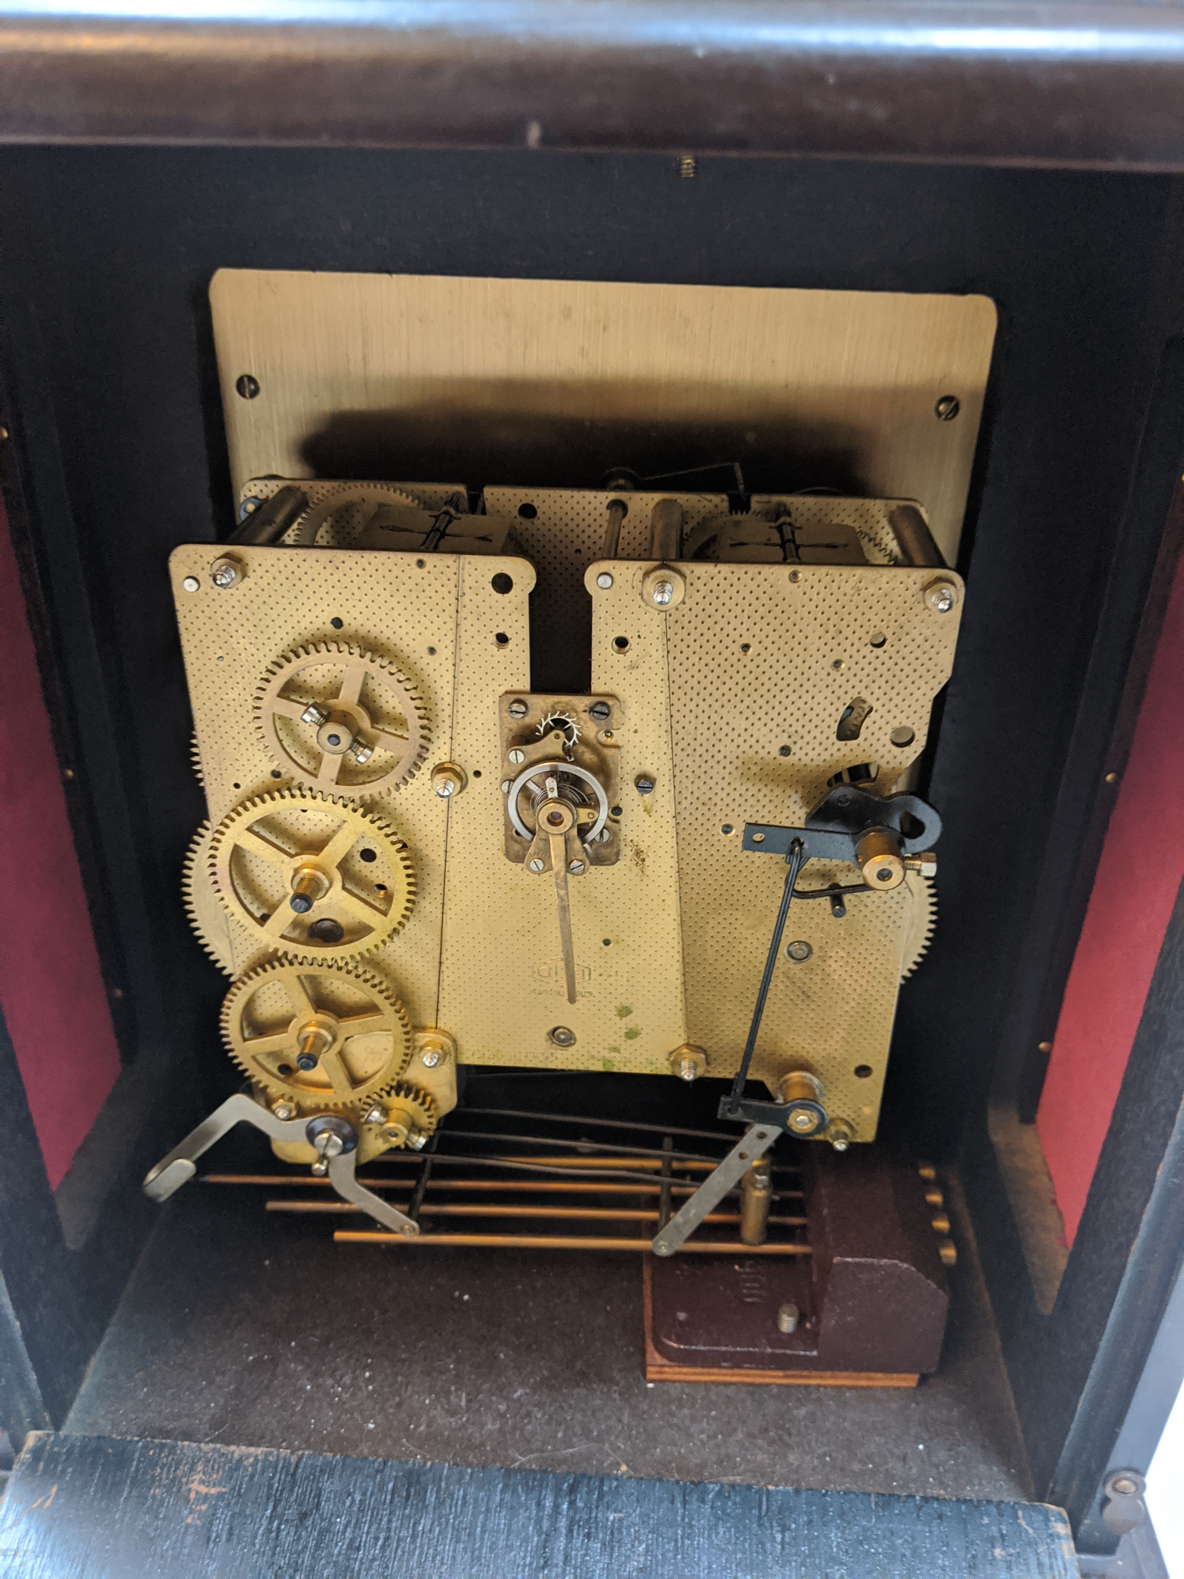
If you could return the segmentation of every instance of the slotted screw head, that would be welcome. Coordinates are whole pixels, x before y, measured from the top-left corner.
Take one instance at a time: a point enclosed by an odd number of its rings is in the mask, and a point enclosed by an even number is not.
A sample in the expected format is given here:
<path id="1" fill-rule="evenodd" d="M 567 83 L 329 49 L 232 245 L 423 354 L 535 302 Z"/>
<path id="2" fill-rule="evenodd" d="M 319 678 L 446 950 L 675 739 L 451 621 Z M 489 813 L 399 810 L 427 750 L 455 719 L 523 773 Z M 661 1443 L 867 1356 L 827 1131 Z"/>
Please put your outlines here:
<path id="1" fill-rule="evenodd" d="M 543 872 L 545 868 L 544 863 L 541 859 L 535 858 L 528 863 L 529 869 L 532 873 L 539 874 Z"/>
<path id="2" fill-rule="evenodd" d="M 576 874 L 582 874 L 585 869 L 585 861 L 574 859 L 569 862 L 569 872 Z"/>
<path id="3" fill-rule="evenodd" d="M 508 759 L 510 763 L 516 766 L 521 764 L 524 760 L 524 753 L 520 748 L 515 748 L 508 753 Z"/>
<path id="4" fill-rule="evenodd" d="M 428 1068 L 435 1068 L 440 1064 L 442 1057 L 441 1051 L 438 1048 L 430 1047 L 424 1050 L 421 1056 L 421 1060 L 424 1066 Z"/>
<path id="5" fill-rule="evenodd" d="M 608 719 L 611 713 L 611 706 L 607 701 L 597 700 L 590 705 L 588 711 L 590 717 L 599 722 Z"/>
<path id="6" fill-rule="evenodd" d="M 528 710 L 526 702 L 520 699 L 515 699 L 509 703 L 507 711 L 512 718 L 521 718 L 525 716 Z"/>

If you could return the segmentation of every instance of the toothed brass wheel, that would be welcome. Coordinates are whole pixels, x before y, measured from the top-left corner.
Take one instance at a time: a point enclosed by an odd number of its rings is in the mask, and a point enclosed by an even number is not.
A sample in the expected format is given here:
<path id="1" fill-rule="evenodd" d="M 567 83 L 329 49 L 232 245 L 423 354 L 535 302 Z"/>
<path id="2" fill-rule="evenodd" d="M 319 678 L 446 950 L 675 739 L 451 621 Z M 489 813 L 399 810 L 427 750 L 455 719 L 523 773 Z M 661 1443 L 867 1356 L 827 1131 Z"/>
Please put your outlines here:
<path id="1" fill-rule="evenodd" d="M 257 941 L 307 962 L 343 960 L 373 951 L 405 922 L 414 902 L 415 880 L 406 847 L 389 822 L 352 804 L 292 788 L 249 800 L 228 813 L 212 836 L 208 868 L 217 896 L 228 913 Z"/>
<path id="2" fill-rule="evenodd" d="M 209 870 L 209 858 L 213 831 L 209 822 L 203 822 L 191 843 L 184 862 L 182 877 L 182 898 L 189 922 L 203 949 L 227 976 L 235 975 L 235 952 L 236 942 L 242 950 L 250 947 L 251 939 L 233 920 L 219 901 Z"/>
<path id="3" fill-rule="evenodd" d="M 362 967 L 341 966 L 327 968 L 272 962 L 253 970 L 236 982 L 226 997 L 222 1013 L 222 1032 L 232 1058 L 268 1095 L 293 1099 L 302 1107 L 340 1107 L 363 1101 L 403 1073 L 412 1053 L 411 1025 L 404 1007 L 378 975 Z"/>
<path id="4" fill-rule="evenodd" d="M 288 532 L 286 539 L 289 546 L 352 547 L 381 512 L 401 509 L 415 511 L 420 509 L 419 501 L 404 490 L 382 483 L 349 483 L 324 492 L 317 503 L 309 507 Z"/>
<path id="5" fill-rule="evenodd" d="M 430 1094 L 412 1082 L 399 1079 L 388 1090 L 378 1092 L 364 1121 L 378 1130 L 382 1149 L 421 1149 L 438 1123 L 439 1117 L 438 1106 Z"/>
<path id="6" fill-rule="evenodd" d="M 386 659 L 342 643 L 311 644 L 284 655 L 269 668 L 258 688 L 253 711 L 258 737 L 276 764 L 310 788 L 326 793 L 366 797 L 396 788 L 412 777 L 424 760 L 429 742 L 426 715 L 413 685 Z"/>
<path id="7" fill-rule="evenodd" d="M 902 951 L 901 981 L 908 979 L 917 968 L 931 943 L 936 923 L 937 903 L 936 891 L 933 880 L 912 872 L 906 872 L 905 881 L 910 897 Z"/>

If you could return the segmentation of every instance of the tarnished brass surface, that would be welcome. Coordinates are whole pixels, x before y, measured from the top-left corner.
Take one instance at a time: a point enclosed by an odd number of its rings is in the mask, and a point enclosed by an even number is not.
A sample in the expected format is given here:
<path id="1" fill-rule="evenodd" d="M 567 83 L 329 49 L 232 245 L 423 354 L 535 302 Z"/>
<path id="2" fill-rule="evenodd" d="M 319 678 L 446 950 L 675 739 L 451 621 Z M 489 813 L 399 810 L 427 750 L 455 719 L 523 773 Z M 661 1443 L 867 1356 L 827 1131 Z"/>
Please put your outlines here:
<path id="1" fill-rule="evenodd" d="M 678 561 L 679 601 L 647 602 L 654 563 L 614 559 L 589 566 L 580 596 L 592 598 L 592 686 L 587 696 L 529 691 L 527 600 L 535 572 L 522 558 L 240 546 L 244 575 L 226 588 L 210 579 L 216 550 L 192 544 L 174 552 L 172 573 L 214 834 L 199 836 L 187 873 L 188 904 L 202 939 L 224 968 L 239 977 L 274 953 L 324 966 L 352 956 L 379 973 L 417 1027 L 439 1026 L 456 1039 L 455 1061 L 682 1075 L 685 1048 L 702 1049 L 711 1075 L 729 1077 L 737 1066 L 784 874 L 779 861 L 740 849 L 745 822 L 800 823 L 839 774 L 891 791 L 925 747 L 931 701 L 949 676 L 961 607 L 961 582 L 946 573 L 956 597 L 935 607 L 931 571 L 890 564 L 891 543 L 865 523 L 887 523 L 883 502 L 826 499 L 808 507 L 860 522 L 865 564 Z M 932 888 L 912 870 L 885 891 L 847 893 L 842 920 L 825 899 L 795 901 L 787 937 L 809 946 L 778 961 L 752 1072 L 772 1088 L 796 1068 L 821 1080 L 827 1113 L 861 1141 L 873 1138 L 899 981 L 922 950 L 932 923 Z M 587 767 L 605 790 L 609 839 L 585 845 L 589 869 L 577 873 L 564 846 L 574 974 L 565 968 L 552 881 L 518 861 L 504 785 L 548 751 Z M 355 709 L 358 738 L 388 727 L 406 742 L 408 764 L 456 765 L 452 795 L 440 795 L 441 773 L 400 771 L 396 751 L 372 770 L 325 768 L 341 741 L 312 752 L 325 724 L 315 719 L 298 743 L 260 727 L 260 706 L 279 699 L 289 711 L 309 698 L 275 676 L 301 677 L 308 652 L 327 659 L 314 699 Z M 524 490 L 489 490 L 528 535 L 579 562 L 579 535 L 603 532 L 606 495 L 535 491 L 533 513 L 518 514 Z M 798 886 L 859 885 L 857 866 L 811 862 Z M 678 496 L 690 526 L 721 509 L 722 496 Z M 653 507 L 632 494 L 621 541 Z M 550 838 L 546 847 L 580 837 L 576 820 Z M 313 936 L 316 921 L 336 922 L 341 935 Z M 393 674 L 402 688 L 383 701 L 377 690 Z M 332 779 L 333 800 L 305 787 Z M 363 1160 L 382 1146 L 363 1139 Z"/>
<path id="2" fill-rule="evenodd" d="M 746 821 L 800 825 L 836 775 L 874 763 L 876 792 L 891 791 L 925 747 L 932 701 L 950 675 L 962 602 L 960 580 L 954 608 L 938 613 L 924 597 L 933 572 L 902 567 L 679 563 L 687 594 L 678 606 L 662 611 L 646 606 L 640 591 L 651 564 L 618 560 L 592 563 L 584 575 L 593 603 L 592 687 L 618 695 L 628 724 L 622 735 L 621 778 L 628 785 L 666 720 L 670 770 L 622 823 L 623 866 L 635 850 L 653 877 L 651 915 L 677 910 L 686 1005 L 658 999 L 671 1049 L 688 1041 L 707 1049 L 712 1074 L 731 1075 L 738 1065 L 784 878 L 782 862 L 739 848 Z M 927 880 L 912 872 L 887 892 L 853 892 L 845 897 L 846 916 L 836 920 L 826 899 L 795 901 L 786 937 L 811 945 L 806 959 L 779 959 L 751 1072 L 773 1089 L 788 1069 L 805 1069 L 822 1080 L 829 1117 L 848 1121 L 858 1141 L 873 1139 L 900 978 L 912 967 L 932 921 Z M 799 889 L 861 882 L 855 866 L 814 861 L 803 870 Z M 838 739 L 843 714 L 859 698 L 867 707 L 858 737 Z M 677 860 L 661 836 L 675 829 Z"/>
<path id="3" fill-rule="evenodd" d="M 920 500 L 946 560 L 955 562 L 996 324 L 995 306 L 982 295 L 785 289 L 652 283 L 223 269 L 211 280 L 210 301 L 234 486 L 268 474 L 299 479 L 309 472 L 310 441 L 360 426 L 372 436 L 387 432 L 396 451 L 403 433 L 436 441 L 441 427 L 474 433 L 477 446 L 547 445 L 552 455 L 579 444 L 589 431 L 674 433 L 679 454 L 688 452 L 692 435 L 710 434 L 705 461 L 757 455 L 766 465 L 788 445 L 842 458 L 842 468 L 877 499 Z M 641 545 L 631 546 L 639 506 L 631 501 L 619 553 L 647 553 L 651 508 L 667 494 L 657 493 L 646 503 Z M 949 393 L 959 400 L 958 420 L 938 421 L 934 403 Z M 241 399 L 235 385 L 245 371 L 259 384 L 259 398 Z M 597 540 L 581 563 L 601 555 L 605 523 L 602 505 Z M 421 488 L 401 480 L 393 486 L 423 500 Z M 514 535 L 534 557 L 515 520 Z"/>

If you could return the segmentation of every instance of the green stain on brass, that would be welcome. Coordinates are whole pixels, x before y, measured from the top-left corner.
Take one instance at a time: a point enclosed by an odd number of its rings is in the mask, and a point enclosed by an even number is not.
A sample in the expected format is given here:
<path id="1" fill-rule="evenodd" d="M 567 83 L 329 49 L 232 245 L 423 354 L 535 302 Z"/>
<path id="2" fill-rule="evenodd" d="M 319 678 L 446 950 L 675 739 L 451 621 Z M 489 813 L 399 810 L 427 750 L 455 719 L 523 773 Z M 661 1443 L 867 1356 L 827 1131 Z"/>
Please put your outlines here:
<path id="1" fill-rule="evenodd" d="M 637 1039 L 641 1034 L 640 1029 L 634 1026 L 630 1026 L 625 1031 L 624 1035 L 626 1040 Z"/>
<path id="2" fill-rule="evenodd" d="M 617 1006 L 616 1013 L 619 1018 L 625 1018 L 633 1013 L 632 1006 Z"/>

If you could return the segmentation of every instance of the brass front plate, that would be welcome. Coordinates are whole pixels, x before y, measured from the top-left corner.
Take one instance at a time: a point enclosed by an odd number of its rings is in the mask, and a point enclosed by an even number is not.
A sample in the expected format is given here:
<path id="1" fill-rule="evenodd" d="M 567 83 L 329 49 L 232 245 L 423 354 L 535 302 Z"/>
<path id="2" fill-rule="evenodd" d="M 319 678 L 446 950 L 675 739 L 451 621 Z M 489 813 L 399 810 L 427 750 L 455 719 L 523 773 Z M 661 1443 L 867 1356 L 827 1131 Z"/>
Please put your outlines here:
<path id="1" fill-rule="evenodd" d="M 686 1018 L 671 1016 L 664 1028 L 670 1049 L 684 1039 L 707 1050 L 709 1075 L 733 1075 L 742 1051 L 786 872 L 780 859 L 741 850 L 745 822 L 800 825 L 837 772 L 866 763 L 878 765 L 877 791 L 887 792 L 925 747 L 931 703 L 951 672 L 961 604 L 945 615 L 928 608 L 921 593 L 934 571 L 856 566 L 770 566 L 679 563 L 687 594 L 677 607 L 661 613 L 642 601 L 645 563 L 616 561 L 590 565 L 584 580 L 593 601 L 593 688 L 616 693 L 631 724 L 622 737 L 622 782 L 666 759 L 646 800 L 625 794 L 622 835 L 650 868 L 651 851 L 661 848 L 653 910 L 679 917 Z M 887 893 L 852 893 L 843 920 L 833 918 L 827 900 L 794 902 L 783 941 L 810 943 L 808 960 L 778 959 L 752 1071 L 773 1088 L 787 1068 L 807 1068 L 822 1080 L 828 1113 L 851 1123 L 857 1140 L 873 1139 L 910 919 L 909 907 L 923 901 L 917 879 Z M 855 866 L 811 862 L 798 887 L 860 881 Z M 871 706 L 857 741 L 835 738 L 844 710 L 859 697 Z M 676 872 L 664 837 L 671 830 L 677 841 Z M 912 731 L 908 745 L 893 745 L 893 731 Z M 610 589 L 596 586 L 604 571 L 613 577 Z"/>
<path id="2" fill-rule="evenodd" d="M 613 750 L 619 753 L 617 859 L 570 882 L 578 1001 L 566 1000 L 552 885 L 505 857 L 503 708 L 511 695 L 529 696 L 528 600 L 535 572 L 523 559 L 296 548 L 236 548 L 246 573 L 236 586 L 219 590 L 209 579 L 216 548 L 187 544 L 170 564 L 211 819 L 289 783 L 255 732 L 252 701 L 270 663 L 307 642 L 345 642 L 388 659 L 421 694 L 431 739 L 424 764 L 408 783 L 360 803 L 388 820 L 408 845 L 418 890 L 408 922 L 363 962 L 387 979 L 417 1026 L 440 1025 L 457 1039 L 459 1061 L 670 1075 L 670 1053 L 687 1042 L 706 1049 L 708 1075 L 730 1077 L 738 1064 L 785 872 L 780 860 L 740 849 L 745 822 L 800 823 L 838 772 L 876 763 L 878 791 L 891 790 L 925 746 L 931 703 L 951 670 L 961 604 L 941 615 L 922 596 L 935 572 L 880 565 L 678 563 L 686 596 L 666 612 L 643 602 L 644 559 L 592 563 L 578 592 L 592 603 L 592 693 L 612 699 Z M 850 895 L 841 921 L 824 900 L 795 902 L 785 939 L 810 944 L 808 960 L 779 959 L 753 1072 L 772 1086 L 789 1066 L 812 1070 L 824 1084 L 827 1108 L 862 1140 L 873 1138 L 901 970 L 925 899 L 918 879 L 888 893 Z M 598 531 L 605 495 L 534 493 L 530 530 L 543 545 Z M 430 766 L 446 760 L 464 768 L 467 787 L 447 801 L 433 794 Z M 256 964 L 266 952 L 235 926 L 226 934 L 236 975 Z M 810 863 L 801 885 L 858 881 L 855 867 Z M 882 506 L 869 504 L 857 523 L 870 555 Z M 857 740 L 837 738 L 847 708 L 865 717 Z M 652 794 L 637 791 L 638 775 L 653 780 Z M 852 512 L 831 498 L 832 519 Z"/>
<path id="3" fill-rule="evenodd" d="M 253 701 L 267 666 L 289 651 L 312 642 L 344 642 L 389 659 L 416 687 L 426 708 L 430 742 L 424 766 L 402 787 L 360 803 L 388 820 L 409 847 L 417 885 L 415 904 L 406 925 L 364 961 L 387 977 L 418 1028 L 446 1023 L 438 1019 L 439 966 L 451 805 L 434 794 L 429 771 L 435 761 L 462 760 L 470 777 L 461 803 L 487 802 L 500 831 L 497 701 L 505 690 L 527 686 L 529 673 L 528 595 L 535 579 L 532 568 L 521 559 L 294 548 L 235 548 L 247 571 L 239 586 L 219 590 L 209 579 L 217 548 L 196 544 L 177 547 L 170 567 L 210 819 L 215 826 L 232 807 L 293 782 L 266 752 L 254 728 Z M 229 927 L 235 975 L 240 975 L 268 954 L 240 928 Z M 457 717 L 463 721 L 468 758 L 457 758 Z M 494 576 L 510 577 L 511 591 L 494 591 Z"/>

